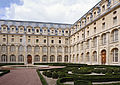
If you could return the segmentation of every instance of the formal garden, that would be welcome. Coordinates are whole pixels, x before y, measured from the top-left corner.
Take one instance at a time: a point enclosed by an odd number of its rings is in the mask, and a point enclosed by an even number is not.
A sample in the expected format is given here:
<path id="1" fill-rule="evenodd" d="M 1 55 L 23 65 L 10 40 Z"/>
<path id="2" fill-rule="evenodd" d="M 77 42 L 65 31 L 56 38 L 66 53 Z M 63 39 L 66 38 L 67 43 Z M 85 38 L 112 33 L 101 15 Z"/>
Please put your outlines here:
<path id="1" fill-rule="evenodd" d="M 61 64 L 47 64 L 45 65 L 61 66 L 66 66 L 63 68 L 56 69 L 58 68 L 52 69 L 43 69 L 45 70 L 38 69 L 37 71 L 43 84 L 44 85 L 50 85 L 48 81 L 47 83 L 47 80 L 48 78 L 49 80 L 49 78 L 54 80 L 55 78 L 56 80 L 56 85 L 120 85 L 120 68 L 119 66 L 115 66 L 101 65 L 93 65 L 77 64 L 67 64 L 63 63 Z M 46 78 L 47 76 L 47 78 L 46 80 L 45 76 Z"/>

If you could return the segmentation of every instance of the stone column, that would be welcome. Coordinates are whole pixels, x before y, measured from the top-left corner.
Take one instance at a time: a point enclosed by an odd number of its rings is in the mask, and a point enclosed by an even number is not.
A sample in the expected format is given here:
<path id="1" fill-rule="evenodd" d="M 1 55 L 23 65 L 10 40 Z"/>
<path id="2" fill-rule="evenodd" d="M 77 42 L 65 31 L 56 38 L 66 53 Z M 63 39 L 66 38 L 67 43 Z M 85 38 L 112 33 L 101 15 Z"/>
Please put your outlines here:
<path id="1" fill-rule="evenodd" d="M 107 40 L 106 46 L 107 44 L 106 51 L 106 64 L 109 65 L 110 63 L 110 49 L 109 45 L 110 41 L 110 32 L 107 32 L 106 37 L 106 42 Z"/>
<path id="2" fill-rule="evenodd" d="M 42 46 L 40 46 L 40 62 L 42 62 L 42 55 L 43 57 L 42 50 Z"/>

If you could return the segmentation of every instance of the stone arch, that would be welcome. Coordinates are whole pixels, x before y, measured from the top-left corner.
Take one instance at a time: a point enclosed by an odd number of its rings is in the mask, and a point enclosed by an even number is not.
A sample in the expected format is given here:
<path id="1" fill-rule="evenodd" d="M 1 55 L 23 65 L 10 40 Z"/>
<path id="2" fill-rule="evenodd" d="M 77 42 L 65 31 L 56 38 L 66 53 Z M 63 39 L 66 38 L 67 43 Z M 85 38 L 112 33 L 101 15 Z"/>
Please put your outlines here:
<path id="1" fill-rule="evenodd" d="M 106 50 L 105 49 L 101 51 L 101 64 L 106 64 Z"/>
<path id="2" fill-rule="evenodd" d="M 50 57 L 50 62 L 55 62 L 55 57 L 56 56 L 52 55 Z"/>
<path id="3" fill-rule="evenodd" d="M 114 48 L 111 50 L 112 56 L 112 61 L 113 63 L 117 63 L 119 60 L 119 49 L 118 48 Z"/>
<path id="4" fill-rule="evenodd" d="M 32 64 L 32 57 L 33 56 L 29 55 L 27 57 L 27 62 L 28 64 Z"/>
<path id="5" fill-rule="evenodd" d="M 23 55 L 19 55 L 18 58 L 18 62 L 24 62 L 24 56 Z"/>
<path id="6" fill-rule="evenodd" d="M 35 55 L 34 58 L 34 62 L 40 62 L 40 56 L 39 55 Z"/>
<path id="7" fill-rule="evenodd" d="M 96 62 L 97 62 L 97 51 L 94 51 L 93 54 L 93 61 Z"/>
<path id="8" fill-rule="evenodd" d="M 1 62 L 7 62 L 8 60 L 8 59 L 7 55 L 3 54 L 1 57 Z"/>
<path id="9" fill-rule="evenodd" d="M 57 62 L 62 62 L 62 56 L 60 55 L 58 56 L 57 57 Z"/>
<path id="10" fill-rule="evenodd" d="M 68 62 L 68 55 L 65 55 L 64 60 L 64 62 Z"/>
<path id="11" fill-rule="evenodd" d="M 47 55 L 43 55 L 42 58 L 42 62 L 48 62 L 48 58 Z"/>
<path id="12" fill-rule="evenodd" d="M 12 54 L 11 56 L 10 54 L 10 62 L 16 62 L 16 56 Z"/>

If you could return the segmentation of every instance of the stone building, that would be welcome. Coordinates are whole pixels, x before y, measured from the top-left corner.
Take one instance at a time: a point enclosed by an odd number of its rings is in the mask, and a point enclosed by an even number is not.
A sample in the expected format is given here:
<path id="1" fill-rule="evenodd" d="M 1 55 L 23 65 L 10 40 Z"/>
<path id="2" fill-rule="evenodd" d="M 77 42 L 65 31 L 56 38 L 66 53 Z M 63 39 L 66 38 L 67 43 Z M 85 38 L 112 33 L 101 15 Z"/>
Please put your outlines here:
<path id="1" fill-rule="evenodd" d="M 22 63 L 26 64 L 43 63 L 77 63 L 95 65 L 105 64 L 106 65 L 120 65 L 120 36 L 119 38 L 120 30 L 120 0 L 102 0 L 98 3 L 84 15 L 77 21 L 73 24 L 53 23 L 41 22 L 25 21 L 5 20 L 0 20 L 0 63 Z"/>

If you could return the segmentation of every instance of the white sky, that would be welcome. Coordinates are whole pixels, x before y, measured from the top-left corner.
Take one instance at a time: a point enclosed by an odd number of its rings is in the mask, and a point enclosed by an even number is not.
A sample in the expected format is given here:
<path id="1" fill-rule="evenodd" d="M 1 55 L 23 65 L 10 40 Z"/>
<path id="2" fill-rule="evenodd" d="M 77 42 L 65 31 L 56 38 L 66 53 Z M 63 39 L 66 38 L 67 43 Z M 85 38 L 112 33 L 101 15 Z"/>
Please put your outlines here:
<path id="1" fill-rule="evenodd" d="M 2 18 L 5 19 L 13 19 L 17 20 L 32 21 L 49 22 L 64 23 L 73 24 L 75 22 L 83 15 L 89 10 L 96 4 L 101 0 L 20 0 L 24 3 L 21 5 L 13 4 L 12 3 L 10 7 L 5 8 L 5 14 L 6 16 Z"/>

